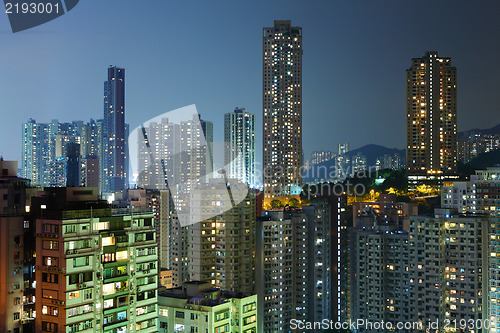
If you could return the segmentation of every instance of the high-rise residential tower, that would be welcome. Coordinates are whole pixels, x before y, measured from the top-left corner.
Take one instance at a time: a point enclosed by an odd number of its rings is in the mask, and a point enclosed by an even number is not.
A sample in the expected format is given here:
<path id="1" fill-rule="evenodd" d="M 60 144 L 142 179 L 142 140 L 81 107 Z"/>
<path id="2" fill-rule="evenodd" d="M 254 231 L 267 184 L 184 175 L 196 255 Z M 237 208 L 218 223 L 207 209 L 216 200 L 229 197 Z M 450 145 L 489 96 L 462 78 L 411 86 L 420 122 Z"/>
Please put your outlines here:
<path id="1" fill-rule="evenodd" d="M 126 147 L 125 100 L 125 69 L 114 66 L 108 67 L 108 78 L 104 85 L 104 110 L 103 143 L 102 174 L 101 192 L 104 194 L 111 194 L 122 190 L 128 187 L 127 172 L 127 168 L 128 162 L 127 157 L 128 153 Z"/>
<path id="2" fill-rule="evenodd" d="M 226 113 L 224 117 L 224 141 L 228 147 L 225 150 L 225 165 L 229 165 L 229 170 L 226 170 L 231 178 L 235 178 L 246 183 L 251 187 L 255 187 L 255 115 L 250 113 L 246 112 L 244 108 L 235 108 L 234 113 Z"/>
<path id="3" fill-rule="evenodd" d="M 268 200 L 300 193 L 302 184 L 301 170 L 302 166 L 302 27 L 292 27 L 290 19 L 285 21 L 275 21 L 273 27 L 264 27 L 263 33 L 263 172 L 264 197 Z"/>
<path id="4" fill-rule="evenodd" d="M 50 170 L 46 166 L 50 164 L 49 147 L 49 128 L 48 124 L 41 124 L 32 119 L 22 125 L 22 147 L 21 151 L 22 155 L 21 162 L 21 170 L 20 177 L 31 180 L 34 185 L 46 186 L 49 185 L 49 174 Z"/>
<path id="5" fill-rule="evenodd" d="M 407 167 L 410 187 L 414 187 L 424 180 L 440 180 L 456 174 L 457 156 L 457 79 L 456 68 L 451 66 L 451 58 L 440 58 L 437 52 L 427 52 L 422 58 L 413 58 L 411 67 L 407 71 Z"/>

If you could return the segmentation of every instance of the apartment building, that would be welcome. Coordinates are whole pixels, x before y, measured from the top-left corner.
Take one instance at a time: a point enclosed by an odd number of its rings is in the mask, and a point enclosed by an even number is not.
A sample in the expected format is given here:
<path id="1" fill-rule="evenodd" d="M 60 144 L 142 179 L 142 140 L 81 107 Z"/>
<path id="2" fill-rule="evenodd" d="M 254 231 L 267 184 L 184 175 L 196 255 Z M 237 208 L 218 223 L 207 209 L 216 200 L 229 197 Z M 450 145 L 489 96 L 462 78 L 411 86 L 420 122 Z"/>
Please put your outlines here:
<path id="1" fill-rule="evenodd" d="M 148 209 L 112 209 L 106 202 L 97 200 L 97 188 L 49 188 L 40 196 L 32 199 L 30 208 L 36 227 L 36 315 L 35 330 L 43 332 L 110 332 L 114 333 L 133 332 L 157 332 L 157 288 L 158 278 L 157 249 L 152 212 Z"/>

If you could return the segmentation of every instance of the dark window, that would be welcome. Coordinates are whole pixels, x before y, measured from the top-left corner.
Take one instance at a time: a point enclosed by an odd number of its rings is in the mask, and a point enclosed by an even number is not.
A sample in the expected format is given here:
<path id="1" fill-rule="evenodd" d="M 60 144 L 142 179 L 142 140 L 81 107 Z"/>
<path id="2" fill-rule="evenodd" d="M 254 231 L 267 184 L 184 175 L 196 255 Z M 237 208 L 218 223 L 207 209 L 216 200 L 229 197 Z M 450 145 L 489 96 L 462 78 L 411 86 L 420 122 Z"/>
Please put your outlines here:
<path id="1" fill-rule="evenodd" d="M 56 274 L 46 273 L 42 273 L 42 282 L 54 283 L 58 283 L 58 275 Z"/>
<path id="2" fill-rule="evenodd" d="M 42 321 L 42 331 L 47 332 L 57 332 L 58 330 L 58 324 L 55 323 Z"/>

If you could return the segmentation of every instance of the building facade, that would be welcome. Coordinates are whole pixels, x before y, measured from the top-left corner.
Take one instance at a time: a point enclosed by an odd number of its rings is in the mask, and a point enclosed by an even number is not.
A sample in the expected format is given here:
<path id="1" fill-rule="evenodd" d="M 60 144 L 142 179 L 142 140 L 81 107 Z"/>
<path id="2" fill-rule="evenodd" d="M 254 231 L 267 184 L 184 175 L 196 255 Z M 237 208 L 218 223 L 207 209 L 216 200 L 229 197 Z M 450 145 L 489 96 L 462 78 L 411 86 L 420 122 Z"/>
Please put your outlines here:
<path id="1" fill-rule="evenodd" d="M 408 253 L 409 249 L 409 241 L 408 234 L 386 226 L 375 226 L 368 227 L 357 227 L 352 230 L 351 263 L 351 318 L 354 322 L 359 319 L 364 320 L 368 319 L 374 322 L 408 322 L 410 318 L 409 309 L 409 284 L 410 278 L 407 269 L 409 265 Z M 367 327 L 360 327 L 358 332 L 386 332 L 386 329 L 375 329 Z"/>
<path id="2" fill-rule="evenodd" d="M 30 207 L 36 227 L 36 313 L 35 330 L 42 332 L 158 332 L 157 299 L 158 270 L 157 263 L 157 248 L 154 229 L 153 214 L 148 210 L 111 209 L 106 202 L 97 201 L 97 188 L 54 188 L 46 190 L 47 195 L 33 198 Z"/>
<path id="3" fill-rule="evenodd" d="M 0 160 L 0 287 L 0 332 L 30 332 L 29 324 L 33 322 L 33 314 L 25 311 L 24 305 L 33 301 L 24 294 L 24 249 L 25 245 L 24 232 L 24 224 L 26 213 L 25 207 L 26 199 L 26 190 L 30 181 L 17 177 L 17 162 Z"/>
<path id="4" fill-rule="evenodd" d="M 347 303 L 343 298 L 347 295 L 342 280 L 343 273 L 336 259 L 342 255 L 332 244 L 337 244 L 337 228 L 333 229 L 332 224 L 336 224 L 336 219 L 331 216 L 331 207 L 327 199 L 321 199 L 300 210 L 268 211 L 257 221 L 257 260 L 256 279 L 260 310 L 259 315 L 259 332 L 292 332 L 291 320 L 306 322 L 329 320 L 335 321 L 338 317 L 345 318 Z"/>
<path id="5" fill-rule="evenodd" d="M 410 250 L 409 254 L 410 262 L 409 268 L 410 278 L 410 306 L 411 320 L 421 322 L 424 328 L 428 327 L 428 323 L 439 321 L 441 330 L 446 322 L 465 320 L 484 323 L 487 318 L 487 297 L 483 297 L 487 293 L 488 277 L 488 217 L 482 216 L 465 216 L 457 217 L 449 210 L 444 209 L 436 212 L 436 217 L 411 217 L 409 234 Z M 468 327 L 463 332 L 478 332 L 477 327 Z"/>
<path id="6" fill-rule="evenodd" d="M 293 261 L 293 226 L 290 219 L 276 218 L 271 217 L 257 221 L 257 233 L 259 236 L 257 239 L 257 277 L 256 277 L 258 296 L 259 310 L 258 314 L 259 322 L 258 332 L 268 333 L 281 332 L 289 332 L 289 324 L 291 319 L 294 318 L 294 291 L 293 276 L 294 272 Z"/>
<path id="7" fill-rule="evenodd" d="M 491 322 L 490 332 L 500 332 L 500 294 L 499 290 L 500 282 L 500 269 L 499 265 L 500 241 L 500 167 L 492 167 L 485 170 L 477 170 L 475 174 L 471 176 L 470 186 L 471 190 L 469 202 L 466 206 L 476 214 L 486 214 L 489 218 L 489 233 L 488 238 L 489 258 L 489 276 L 487 290 L 487 298 L 487 307 L 485 309 Z"/>

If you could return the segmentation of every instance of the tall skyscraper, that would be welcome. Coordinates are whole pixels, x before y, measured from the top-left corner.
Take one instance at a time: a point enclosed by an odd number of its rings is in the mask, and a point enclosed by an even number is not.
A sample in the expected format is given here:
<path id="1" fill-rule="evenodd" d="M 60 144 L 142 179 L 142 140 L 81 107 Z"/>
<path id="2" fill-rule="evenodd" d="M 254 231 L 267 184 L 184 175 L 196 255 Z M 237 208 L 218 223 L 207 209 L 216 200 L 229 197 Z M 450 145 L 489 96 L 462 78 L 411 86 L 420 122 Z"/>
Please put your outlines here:
<path id="1" fill-rule="evenodd" d="M 125 99 L 125 69 L 114 66 L 108 67 L 108 79 L 104 84 L 104 122 L 102 170 L 102 188 L 101 192 L 104 194 L 111 194 L 122 190 L 128 187 L 127 170 L 127 166 L 128 162 L 127 157 L 128 153 L 126 149 Z"/>
<path id="2" fill-rule="evenodd" d="M 264 27 L 263 48 L 263 180 L 265 199 L 270 200 L 274 198 L 292 195 L 300 193 L 302 184 L 302 47 L 302 27 L 292 27 L 290 19 L 285 21 L 274 21 L 274 27 Z"/>
<path id="3" fill-rule="evenodd" d="M 411 67 L 407 71 L 407 167 L 410 187 L 414 187 L 423 181 L 438 181 L 456 174 L 457 154 L 457 79 L 456 68 L 451 66 L 451 58 L 440 58 L 437 52 L 428 52 L 421 58 L 413 58 Z"/>
<path id="4" fill-rule="evenodd" d="M 250 113 L 246 112 L 244 108 L 236 108 L 233 113 L 226 113 L 224 117 L 224 141 L 227 146 L 225 150 L 225 165 L 229 165 L 229 170 L 226 170 L 230 178 L 234 178 L 247 183 L 251 187 L 255 187 L 255 115 Z"/>

